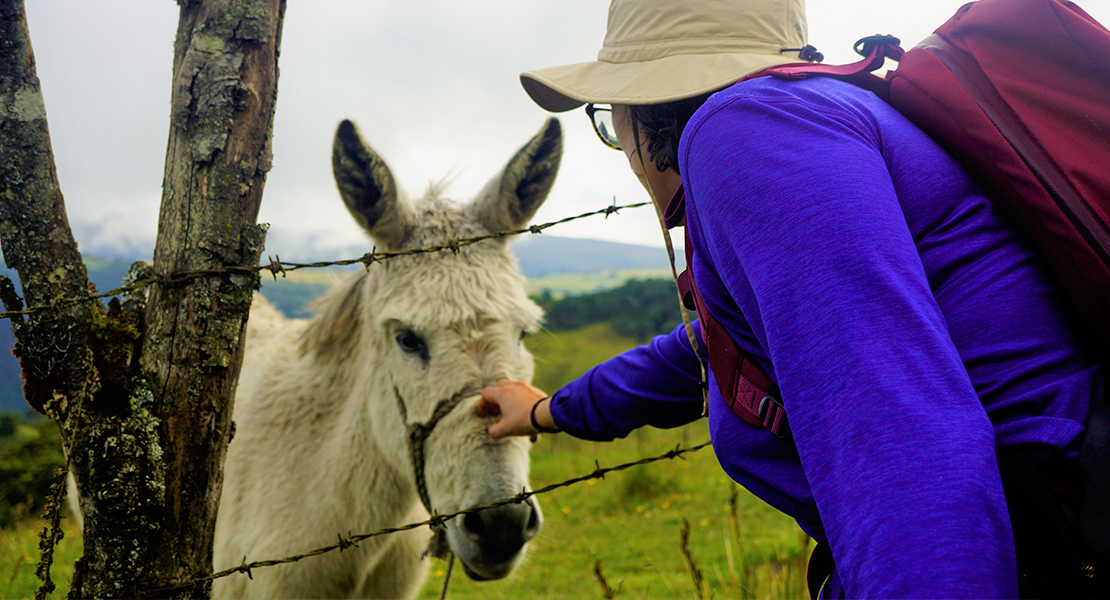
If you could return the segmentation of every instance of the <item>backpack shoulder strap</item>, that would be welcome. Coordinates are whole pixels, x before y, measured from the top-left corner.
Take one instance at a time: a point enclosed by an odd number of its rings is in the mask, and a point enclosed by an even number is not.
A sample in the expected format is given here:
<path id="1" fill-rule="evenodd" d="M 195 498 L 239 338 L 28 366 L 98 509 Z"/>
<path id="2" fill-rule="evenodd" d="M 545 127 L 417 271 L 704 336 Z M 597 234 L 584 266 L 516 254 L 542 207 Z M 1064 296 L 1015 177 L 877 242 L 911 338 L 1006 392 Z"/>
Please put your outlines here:
<path id="1" fill-rule="evenodd" d="M 687 308 L 696 311 L 701 322 L 701 337 L 708 350 L 708 360 L 723 398 L 733 412 L 750 424 L 767 429 L 780 438 L 784 438 L 788 432 L 786 417 L 778 389 L 749 353 L 739 347 L 728 332 L 708 311 L 697 289 L 691 268 L 693 251 L 687 227 L 685 237 L 686 269 L 678 276 L 679 291 Z M 685 196 L 680 190 L 669 203 L 664 213 L 667 226 L 672 227 L 680 223 L 685 214 Z"/>

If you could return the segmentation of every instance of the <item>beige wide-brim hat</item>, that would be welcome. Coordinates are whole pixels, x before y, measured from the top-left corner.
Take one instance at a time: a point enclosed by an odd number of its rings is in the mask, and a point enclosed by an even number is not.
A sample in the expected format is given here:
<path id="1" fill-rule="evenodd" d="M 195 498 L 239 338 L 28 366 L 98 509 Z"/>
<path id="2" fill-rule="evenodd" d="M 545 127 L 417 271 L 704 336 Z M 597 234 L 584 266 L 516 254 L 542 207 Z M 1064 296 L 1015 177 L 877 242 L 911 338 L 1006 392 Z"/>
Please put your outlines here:
<path id="1" fill-rule="evenodd" d="M 692 97 L 724 87 L 747 75 L 775 65 L 800 61 L 799 52 L 807 43 L 805 0 L 612 0 L 609 10 L 607 32 L 597 61 L 548 68 L 521 73 L 521 83 L 534 101 L 546 110 L 558 113 L 576 108 L 586 103 L 643 105 L 663 103 Z"/>

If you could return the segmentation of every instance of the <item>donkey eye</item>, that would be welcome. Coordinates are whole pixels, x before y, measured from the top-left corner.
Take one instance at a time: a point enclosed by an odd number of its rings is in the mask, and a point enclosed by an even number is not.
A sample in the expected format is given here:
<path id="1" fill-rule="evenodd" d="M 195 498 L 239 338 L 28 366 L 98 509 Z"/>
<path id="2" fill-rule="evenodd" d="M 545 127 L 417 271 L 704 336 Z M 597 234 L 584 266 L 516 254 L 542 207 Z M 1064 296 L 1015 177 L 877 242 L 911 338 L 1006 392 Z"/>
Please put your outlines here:
<path id="1" fill-rule="evenodd" d="M 411 354 L 418 354 L 426 360 L 428 356 L 426 341 L 412 330 L 405 329 L 397 333 L 395 339 L 399 347 L 405 352 Z"/>

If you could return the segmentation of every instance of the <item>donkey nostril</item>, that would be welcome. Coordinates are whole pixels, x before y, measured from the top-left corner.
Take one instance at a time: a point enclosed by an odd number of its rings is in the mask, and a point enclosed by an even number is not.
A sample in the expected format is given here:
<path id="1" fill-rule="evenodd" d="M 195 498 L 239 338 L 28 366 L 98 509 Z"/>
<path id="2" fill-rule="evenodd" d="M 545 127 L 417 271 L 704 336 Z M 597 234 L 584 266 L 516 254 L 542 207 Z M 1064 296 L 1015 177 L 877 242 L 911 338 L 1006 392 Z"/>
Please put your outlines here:
<path id="1" fill-rule="evenodd" d="M 529 541 L 537 536 L 542 528 L 542 519 L 540 515 L 540 511 L 530 505 L 526 505 L 529 510 L 529 518 L 524 533 L 524 537 L 525 541 Z"/>
<path id="2" fill-rule="evenodd" d="M 463 524 L 463 529 L 467 532 L 467 536 L 473 541 L 476 541 L 484 535 L 486 528 L 486 523 L 480 512 L 475 512 L 464 515 Z"/>
<path id="3" fill-rule="evenodd" d="M 459 533 L 476 546 L 483 559 L 490 564 L 507 564 L 519 555 L 523 546 L 538 535 L 543 523 L 542 513 L 533 501 L 519 504 L 511 504 L 464 515 L 458 523 Z"/>

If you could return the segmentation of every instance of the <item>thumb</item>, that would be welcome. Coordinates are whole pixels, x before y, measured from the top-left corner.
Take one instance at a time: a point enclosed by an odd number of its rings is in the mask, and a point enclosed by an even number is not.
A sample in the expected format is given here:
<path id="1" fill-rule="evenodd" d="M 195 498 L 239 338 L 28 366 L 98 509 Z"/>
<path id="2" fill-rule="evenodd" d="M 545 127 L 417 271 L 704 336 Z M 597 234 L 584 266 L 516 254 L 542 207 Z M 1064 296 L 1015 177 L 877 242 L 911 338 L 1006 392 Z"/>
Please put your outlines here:
<path id="1" fill-rule="evenodd" d="M 504 420 L 499 419 L 499 420 L 491 424 L 488 430 L 488 432 L 491 438 L 498 439 L 507 435 L 508 435 L 507 427 L 504 422 Z"/>

